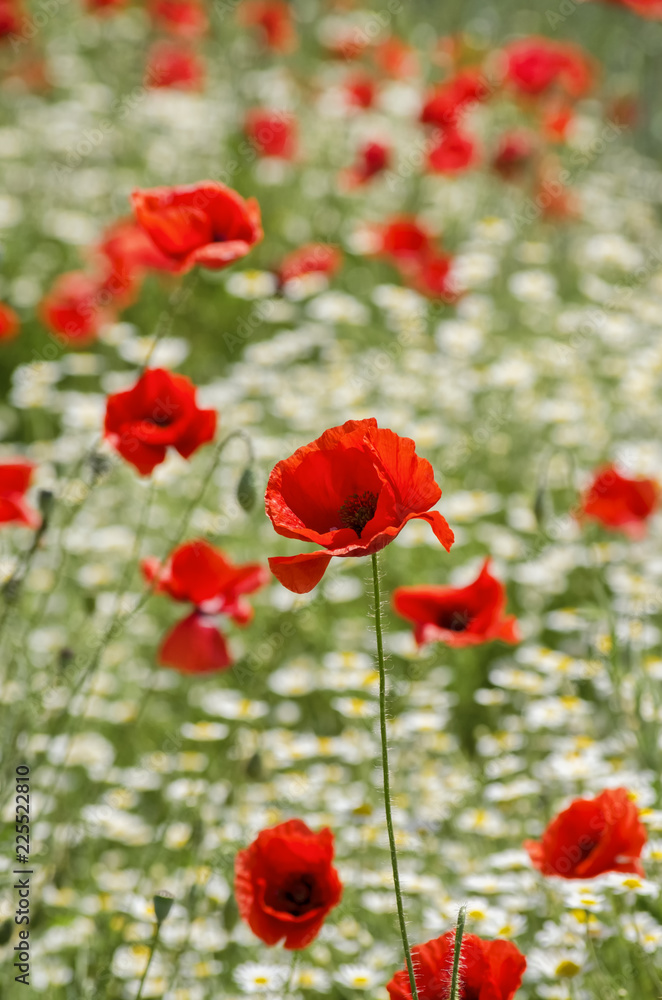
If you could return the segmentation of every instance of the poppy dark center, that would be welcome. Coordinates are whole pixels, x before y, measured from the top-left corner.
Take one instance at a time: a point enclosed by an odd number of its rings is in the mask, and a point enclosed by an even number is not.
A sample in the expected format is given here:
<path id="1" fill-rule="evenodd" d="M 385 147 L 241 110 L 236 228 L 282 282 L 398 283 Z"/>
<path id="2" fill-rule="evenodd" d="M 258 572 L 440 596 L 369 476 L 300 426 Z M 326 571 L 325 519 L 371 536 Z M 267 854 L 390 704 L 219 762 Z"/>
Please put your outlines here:
<path id="1" fill-rule="evenodd" d="M 374 516 L 378 501 L 378 495 L 370 491 L 366 491 L 361 494 L 355 493 L 350 495 L 340 509 L 339 514 L 340 523 L 345 527 L 353 529 L 359 537 L 366 525 Z"/>
<path id="2" fill-rule="evenodd" d="M 167 414 L 156 414 L 148 417 L 148 422 L 152 423 L 157 426 L 162 427 L 169 426 L 172 422 L 172 417 Z"/>
<path id="3" fill-rule="evenodd" d="M 437 623 L 440 628 L 450 631 L 457 632 L 464 632 L 469 626 L 474 616 L 466 609 L 451 609 L 443 611 L 440 616 Z"/>
<path id="4" fill-rule="evenodd" d="M 278 889 L 276 904 L 274 908 L 291 914 L 295 916 L 299 916 L 308 911 L 313 905 L 314 881 L 311 875 L 304 874 L 295 876 Z"/>

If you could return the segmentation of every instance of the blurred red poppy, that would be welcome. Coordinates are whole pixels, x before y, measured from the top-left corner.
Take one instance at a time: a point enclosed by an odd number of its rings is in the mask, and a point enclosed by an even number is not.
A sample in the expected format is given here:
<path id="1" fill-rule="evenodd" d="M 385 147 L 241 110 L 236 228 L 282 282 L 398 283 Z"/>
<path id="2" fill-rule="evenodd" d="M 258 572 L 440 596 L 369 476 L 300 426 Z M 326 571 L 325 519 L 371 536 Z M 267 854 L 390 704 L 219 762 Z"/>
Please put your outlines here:
<path id="1" fill-rule="evenodd" d="M 258 563 L 235 565 L 219 550 L 203 539 L 198 539 L 183 544 L 174 551 L 163 566 L 154 558 L 144 559 L 141 565 L 144 577 L 156 587 L 157 592 L 166 593 L 176 601 L 193 603 L 195 610 L 167 633 L 158 650 L 158 661 L 161 665 L 175 668 L 186 673 L 204 673 L 222 669 L 231 665 L 232 658 L 225 638 L 218 628 L 213 616 L 220 614 L 228 615 L 238 625 L 246 625 L 253 617 L 253 609 L 241 596 L 257 590 L 268 582 L 269 575 L 266 569 Z"/>
<path id="2" fill-rule="evenodd" d="M 640 856 L 648 835 L 639 818 L 639 811 L 625 788 L 606 789 L 593 799 L 576 799 L 549 824 L 540 841 L 526 841 L 524 845 L 534 866 L 546 876 L 555 876 L 570 879 L 588 879 L 612 871 L 644 875 Z"/>
<path id="3" fill-rule="evenodd" d="M 504 585 L 490 573 L 490 561 L 488 557 L 474 583 L 461 588 L 432 585 L 397 587 L 392 596 L 394 609 L 403 617 L 414 623 L 416 641 L 420 644 L 438 641 L 454 647 L 462 647 L 480 644 L 498 639 L 510 643 L 519 642 L 516 618 L 505 615 L 506 595 Z"/>
<path id="4" fill-rule="evenodd" d="M 392 35 L 373 46 L 372 53 L 375 64 L 386 76 L 397 79 L 404 79 L 416 75 L 419 68 L 418 59 L 414 48 L 397 36 Z"/>
<path id="5" fill-rule="evenodd" d="M 297 43 L 297 38 L 290 4 L 282 0 L 244 0 L 238 7 L 237 16 L 239 23 L 245 26 L 260 28 L 265 46 L 277 52 L 288 52 L 294 49 Z"/>
<path id="6" fill-rule="evenodd" d="M 149 475 L 156 466 L 165 460 L 168 446 L 172 446 L 186 459 L 198 448 L 213 439 L 216 430 L 217 416 L 216 411 L 199 409 L 196 402 L 196 388 L 188 378 L 160 369 L 151 369 L 144 372 L 132 389 L 108 396 L 105 420 L 105 437 L 115 449 L 143 475 Z"/>
<path id="7" fill-rule="evenodd" d="M 642 17 L 649 19 L 662 19 L 662 0 L 605 0 L 614 5 L 625 7 L 634 13 Z"/>
<path id="8" fill-rule="evenodd" d="M 479 158 L 476 144 L 472 138 L 453 129 L 449 129 L 441 137 L 438 142 L 428 154 L 428 166 L 430 170 L 442 173 L 451 174 L 463 172 L 476 164 Z"/>
<path id="9" fill-rule="evenodd" d="M 521 130 L 514 130 L 504 133 L 499 139 L 492 160 L 492 167 L 504 180 L 516 181 L 523 175 L 531 164 L 536 150 L 535 136 L 527 131 Z"/>
<path id="10" fill-rule="evenodd" d="M 590 90 L 593 82 L 593 74 L 591 65 L 585 52 L 577 46 L 567 43 L 558 42 L 542 37 L 532 36 L 513 42 L 504 49 L 506 60 L 506 81 L 515 89 L 525 95 L 536 97 L 556 87 L 576 98 L 582 96 Z"/>
<path id="11" fill-rule="evenodd" d="M 223 268 L 246 255 L 263 237 L 258 202 L 253 198 L 245 200 L 234 190 L 214 181 L 203 181 L 193 185 L 137 190 L 132 193 L 132 203 L 137 221 L 162 253 L 169 258 L 178 272 L 186 272 L 197 264 L 214 269 Z"/>
<path id="12" fill-rule="evenodd" d="M 207 31 L 209 22 L 204 6 L 197 0 L 151 0 L 149 11 L 157 26 L 161 29 L 184 38 L 193 39 L 200 37 Z"/>
<path id="13" fill-rule="evenodd" d="M 390 257 L 398 264 L 418 263 L 421 259 L 428 256 L 432 249 L 432 237 L 424 227 L 412 216 L 403 216 L 394 218 L 379 229 L 378 234 L 380 243 L 379 251 L 382 255 Z"/>
<path id="14" fill-rule="evenodd" d="M 30 461 L 0 463 L 0 524 L 11 523 L 20 523 L 32 528 L 38 527 L 41 521 L 39 514 L 27 505 L 24 496 L 29 487 L 35 466 Z"/>
<path id="15" fill-rule="evenodd" d="M 442 128 L 456 129 L 463 115 L 476 104 L 487 99 L 491 93 L 490 85 L 481 70 L 473 68 L 461 71 L 451 79 L 446 81 L 429 94 L 426 99 L 420 115 L 420 122 Z"/>
<path id="16" fill-rule="evenodd" d="M 21 35 L 22 29 L 22 22 L 25 15 L 25 11 L 21 3 L 16 0 L 0 0 L 0 42 L 4 39 L 8 39 L 13 35 Z"/>
<path id="17" fill-rule="evenodd" d="M 460 292 L 453 274 L 453 260 L 452 256 L 435 251 L 424 258 L 412 269 L 405 271 L 405 275 L 412 286 L 422 294 L 432 299 L 437 299 L 450 304 L 456 302 L 460 296 Z"/>
<path id="18" fill-rule="evenodd" d="M 268 559 L 272 572 L 285 587 L 297 593 L 307 593 L 320 581 L 332 556 L 355 557 L 373 554 L 391 542 L 411 518 L 420 518 L 428 522 L 438 540 L 449 551 L 454 539 L 452 531 L 440 513 L 431 509 L 442 497 L 430 463 L 416 455 L 414 442 L 385 429 L 379 429 L 373 417 L 329 429 L 317 440 L 301 448 L 289 458 L 278 463 L 270 475 L 266 493 L 266 511 L 279 535 L 319 544 L 323 551 Z"/>
<path id="19" fill-rule="evenodd" d="M 341 183 L 350 189 L 364 184 L 383 171 L 389 166 L 391 154 L 390 148 L 382 142 L 374 141 L 369 141 L 358 150 L 357 160 L 354 165 L 341 173 Z"/>
<path id="20" fill-rule="evenodd" d="M 357 72 L 348 77 L 343 84 L 344 88 L 349 104 L 359 108 L 366 109 L 372 107 L 374 103 L 376 94 L 376 81 L 366 73 L 362 72 Z"/>
<path id="21" fill-rule="evenodd" d="M 312 273 L 331 275 L 339 269 L 342 263 L 342 253 L 337 247 L 321 243 L 311 243 L 303 246 L 289 253 L 282 261 L 278 269 L 278 277 L 281 284 L 300 278 Z"/>
<path id="22" fill-rule="evenodd" d="M 118 298 L 125 289 L 132 291 L 142 279 L 145 272 L 150 270 L 173 271 L 173 261 L 161 252 L 142 228 L 132 219 L 124 219 L 117 222 L 107 229 L 96 249 L 96 253 L 102 256 L 109 273 L 105 283 L 109 289 L 116 288 Z"/>
<path id="23" fill-rule="evenodd" d="M 41 303 L 39 310 L 42 321 L 54 332 L 62 336 L 65 342 L 64 346 L 84 346 L 94 339 L 103 325 L 115 319 L 115 296 L 112 290 L 106 286 L 105 278 L 88 274 L 82 271 L 75 271 L 60 275 Z"/>
<path id="24" fill-rule="evenodd" d="M 289 160 L 293 159 L 297 149 L 297 125 L 295 117 L 290 113 L 265 109 L 253 109 L 246 115 L 245 128 L 245 134 L 261 157 L 273 157 Z"/>
<path id="25" fill-rule="evenodd" d="M 20 328 L 20 322 L 18 317 L 12 308 L 5 304 L 0 302 L 0 343 L 11 340 L 17 336 Z"/>
<path id="26" fill-rule="evenodd" d="M 646 533 L 648 519 L 658 507 L 660 499 L 660 486 L 655 480 L 641 478 L 633 479 L 622 476 L 613 465 L 608 465 L 597 471 L 590 486 L 581 499 L 581 507 L 579 516 L 596 520 L 608 528 L 621 530 L 633 540 L 641 539 Z"/>
<path id="27" fill-rule="evenodd" d="M 460 997 L 464 1000 L 512 1000 L 521 984 L 527 960 L 512 942 L 500 939 L 494 940 L 485 940 L 473 934 L 465 933 L 462 939 L 460 954 L 461 982 Z M 447 1000 L 450 994 L 455 944 L 455 931 L 449 931 L 437 938 L 412 948 L 412 957 L 418 996 L 423 1000 Z M 411 1000 L 412 996 L 407 970 L 400 970 L 386 986 L 390 1000 Z"/>
<path id="28" fill-rule="evenodd" d="M 146 78 L 152 88 L 168 88 L 199 91 L 204 87 L 206 68 L 200 57 L 194 50 L 179 42 L 165 40 L 154 43 L 147 54 Z"/>
<path id="29" fill-rule="evenodd" d="M 254 934 L 271 947 L 282 939 L 285 949 L 293 950 L 306 948 L 318 934 L 327 915 L 341 901 L 342 885 L 333 864 L 334 848 L 334 835 L 328 827 L 314 834 L 301 819 L 293 819 L 261 832 L 248 848 L 239 852 L 235 862 L 235 894 L 241 918 L 247 922 Z"/>

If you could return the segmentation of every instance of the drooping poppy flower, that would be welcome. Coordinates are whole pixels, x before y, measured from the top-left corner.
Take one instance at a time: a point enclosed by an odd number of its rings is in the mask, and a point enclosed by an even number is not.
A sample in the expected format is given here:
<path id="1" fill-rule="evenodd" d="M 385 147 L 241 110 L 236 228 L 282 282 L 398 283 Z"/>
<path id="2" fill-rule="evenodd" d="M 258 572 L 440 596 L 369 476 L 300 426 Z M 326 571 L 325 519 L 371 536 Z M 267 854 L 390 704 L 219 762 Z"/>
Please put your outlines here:
<path id="1" fill-rule="evenodd" d="M 536 148 L 535 137 L 527 131 L 521 130 L 513 130 L 505 133 L 500 137 L 492 159 L 492 168 L 506 181 L 516 181 L 524 174 L 530 165 L 535 154 Z"/>
<path id="2" fill-rule="evenodd" d="M 599 521 L 604 527 L 621 530 L 633 540 L 641 539 L 646 533 L 648 519 L 658 507 L 660 499 L 660 487 L 656 481 L 644 478 L 632 479 L 621 475 L 613 465 L 608 465 L 597 471 L 590 486 L 581 499 L 579 516 Z"/>
<path id="3" fill-rule="evenodd" d="M 0 463 L 0 524 L 11 523 L 20 523 L 32 528 L 38 527 L 41 521 L 40 517 L 36 511 L 29 507 L 25 500 L 25 494 L 29 487 L 35 466 L 31 462 L 23 461 L 21 462 L 6 462 Z"/>
<path id="4" fill-rule="evenodd" d="M 426 97 L 420 116 L 420 121 L 424 124 L 433 125 L 443 129 L 456 129 L 460 123 L 462 118 L 473 106 L 489 97 L 492 90 L 483 73 L 478 69 L 465 69 L 439 86 Z"/>
<path id="5" fill-rule="evenodd" d="M 293 819 L 261 832 L 248 848 L 239 852 L 235 862 L 235 894 L 241 918 L 247 922 L 254 934 L 270 947 L 282 940 L 286 950 L 297 950 L 307 947 L 318 934 L 327 915 L 341 901 L 342 885 L 332 862 L 334 855 L 334 839 L 332 831 L 326 827 L 316 834 L 301 820 Z"/>
<path id="6" fill-rule="evenodd" d="M 208 17 L 203 5 L 197 0 L 151 0 L 149 7 L 149 12 L 157 27 L 170 33 L 186 39 L 194 39 L 203 36 L 208 28 Z"/>
<path id="7" fill-rule="evenodd" d="M 555 87 L 576 98 L 582 96 L 590 90 L 593 80 L 593 72 L 587 56 L 579 47 L 566 43 L 561 43 L 542 37 L 533 36 L 516 41 L 507 46 L 504 51 L 506 62 L 506 82 L 513 88 L 522 94 L 532 97 L 540 96 Z"/>
<path id="8" fill-rule="evenodd" d="M 478 160 L 478 153 L 476 145 L 472 138 L 453 129 L 449 129 L 441 137 L 438 142 L 428 154 L 428 167 L 431 171 L 447 174 L 454 174 L 463 172 L 476 164 Z"/>
<path id="9" fill-rule="evenodd" d="M 20 322 L 17 315 L 12 308 L 5 304 L 0 302 L 0 343 L 11 340 L 18 334 L 20 326 Z"/>
<path id="10" fill-rule="evenodd" d="M 280 283 L 283 284 L 306 276 L 315 273 L 330 275 L 336 272 L 342 264 L 342 252 L 336 247 L 328 244 L 318 243 L 311 243 L 303 246 L 289 253 L 282 261 L 277 272 Z"/>
<path id="11" fill-rule="evenodd" d="M 442 497 L 430 463 L 416 455 L 414 442 L 385 429 L 379 429 L 373 417 L 329 429 L 319 438 L 276 465 L 269 478 L 266 494 L 266 510 L 278 535 L 318 544 L 322 551 L 268 559 L 272 572 L 286 588 L 297 593 L 307 593 L 320 581 L 332 556 L 355 557 L 376 553 L 392 541 L 411 518 L 419 518 L 428 522 L 438 540 L 449 551 L 454 539 L 452 531 L 440 513 L 431 509 Z"/>
<path id="12" fill-rule="evenodd" d="M 297 38 L 290 5 L 286 0 L 245 0 L 238 6 L 237 17 L 240 24 L 260 29 L 264 44 L 273 51 L 283 53 L 291 51 L 297 46 Z"/>
<path id="13" fill-rule="evenodd" d="M 68 346 L 83 346 L 94 340 L 101 327 L 114 319 L 114 297 L 112 291 L 105 286 L 105 278 L 88 274 L 82 271 L 74 271 L 59 276 L 40 305 L 40 315 L 43 322 L 54 332 L 58 334 L 68 342 Z"/>
<path id="14" fill-rule="evenodd" d="M 214 616 L 221 614 L 228 616 L 238 625 L 246 625 L 253 617 L 253 608 L 243 598 L 244 594 L 252 593 L 268 582 L 269 577 L 266 569 L 258 563 L 235 565 L 219 550 L 202 538 L 185 543 L 175 550 L 163 566 L 154 558 L 143 560 L 141 565 L 144 577 L 155 586 L 157 592 L 168 594 L 174 600 L 193 604 L 195 610 L 168 632 L 160 646 L 158 654 L 158 663 L 190 673 L 201 673 L 224 669 L 233 662 L 225 638 L 215 623 Z"/>
<path id="15" fill-rule="evenodd" d="M 453 647 L 462 647 L 480 644 L 498 639 L 510 643 L 519 642 L 516 618 L 505 615 L 506 595 L 504 585 L 492 575 L 488 557 L 475 581 L 464 587 L 429 585 L 400 587 L 395 589 L 392 597 L 394 609 L 403 617 L 414 623 L 414 634 L 418 644 L 438 641 Z"/>
<path id="16" fill-rule="evenodd" d="M 263 237 L 258 202 L 252 198 L 245 200 L 234 190 L 215 181 L 203 181 L 193 185 L 166 187 L 134 191 L 131 198 L 137 221 L 161 252 L 172 261 L 174 269 L 181 273 L 189 270 L 197 264 L 213 269 L 223 268 L 246 255 Z"/>
<path id="17" fill-rule="evenodd" d="M 152 45 L 147 54 L 146 78 L 152 88 L 168 88 L 197 91 L 203 89 L 205 78 L 205 67 L 201 59 L 194 50 L 178 42 L 165 40 L 156 42 Z"/>
<path id="18" fill-rule="evenodd" d="M 245 134 L 261 157 L 274 157 L 287 160 L 293 159 L 295 155 L 297 146 L 297 125 L 295 117 L 291 113 L 262 109 L 254 109 L 248 112 L 245 122 Z"/>
<path id="19" fill-rule="evenodd" d="M 640 856 L 648 835 L 639 818 L 639 811 L 625 788 L 606 789 L 593 799 L 576 799 L 552 820 L 539 841 L 526 841 L 524 845 L 534 866 L 545 876 L 555 876 L 570 879 L 587 879 L 609 872 L 633 873 L 640 876 L 644 875 Z"/>
<path id="20" fill-rule="evenodd" d="M 217 416 L 214 410 L 199 409 L 196 402 L 196 388 L 188 378 L 160 369 L 147 369 L 132 388 L 108 397 L 105 420 L 105 437 L 115 449 L 143 475 L 149 475 L 157 465 L 164 461 L 168 447 L 174 447 L 184 458 L 188 458 L 197 448 L 213 439 L 216 430 Z"/>
<path id="21" fill-rule="evenodd" d="M 354 165 L 341 173 L 341 182 L 349 189 L 361 186 L 389 167 L 391 152 L 388 146 L 381 142 L 375 141 L 369 141 L 358 150 L 357 160 Z"/>
<path id="22" fill-rule="evenodd" d="M 464 933 L 460 950 L 460 997 L 464 1000 L 512 1000 L 521 984 L 527 960 L 512 942 L 500 939 L 494 940 L 485 940 L 473 934 Z M 450 996 L 455 944 L 455 931 L 449 931 L 437 938 L 412 948 L 412 958 L 418 995 L 423 1000 L 446 1000 Z M 400 970 L 386 986 L 390 1000 L 413 1000 L 407 970 Z"/>

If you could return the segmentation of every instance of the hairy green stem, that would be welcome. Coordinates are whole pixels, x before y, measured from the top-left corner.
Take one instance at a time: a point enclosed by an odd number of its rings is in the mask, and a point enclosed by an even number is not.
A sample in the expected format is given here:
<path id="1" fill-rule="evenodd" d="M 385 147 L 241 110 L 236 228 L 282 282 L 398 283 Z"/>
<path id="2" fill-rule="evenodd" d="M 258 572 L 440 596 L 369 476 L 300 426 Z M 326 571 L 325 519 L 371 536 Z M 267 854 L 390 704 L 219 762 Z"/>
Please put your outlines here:
<path id="1" fill-rule="evenodd" d="M 450 1000 L 459 1000 L 459 974 L 461 950 L 466 918 L 466 905 L 462 905 L 458 913 L 455 936 L 454 956 L 451 987 L 451 993 Z"/>
<path id="2" fill-rule="evenodd" d="M 149 969 L 153 958 L 158 941 L 160 930 L 160 923 L 157 922 L 151 943 L 149 957 L 142 976 L 136 998 L 136 1000 L 140 1000 Z"/>
<path id="3" fill-rule="evenodd" d="M 386 822 L 387 826 L 399 924 L 410 985 L 412 1000 L 418 1000 L 418 996 L 406 925 L 400 882 L 399 871 L 392 817 L 387 729 L 386 724 L 386 682 L 381 615 L 381 602 L 377 553 L 372 553 L 373 590 L 374 594 L 377 655 L 380 683 L 380 715 L 381 749 Z"/>

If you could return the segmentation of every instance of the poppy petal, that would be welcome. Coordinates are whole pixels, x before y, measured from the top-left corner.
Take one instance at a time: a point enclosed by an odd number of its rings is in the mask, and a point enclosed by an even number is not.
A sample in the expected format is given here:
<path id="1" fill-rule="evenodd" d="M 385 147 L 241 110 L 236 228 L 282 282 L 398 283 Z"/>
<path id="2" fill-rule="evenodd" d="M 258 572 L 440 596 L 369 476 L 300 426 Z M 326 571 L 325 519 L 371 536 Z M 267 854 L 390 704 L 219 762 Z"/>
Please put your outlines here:
<path id="1" fill-rule="evenodd" d="M 187 673 L 206 673 L 224 669 L 231 665 L 232 660 L 224 637 L 207 616 L 195 612 L 178 623 L 168 632 L 159 650 L 158 659 L 161 665 L 174 668 Z"/>
<path id="2" fill-rule="evenodd" d="M 324 552 L 303 553 L 292 557 L 273 557 L 269 559 L 269 565 L 272 572 L 281 584 L 294 593 L 308 593 L 318 584 L 325 572 L 332 557 Z"/>

